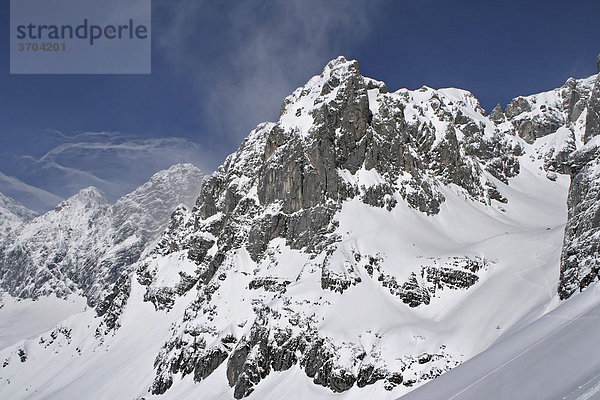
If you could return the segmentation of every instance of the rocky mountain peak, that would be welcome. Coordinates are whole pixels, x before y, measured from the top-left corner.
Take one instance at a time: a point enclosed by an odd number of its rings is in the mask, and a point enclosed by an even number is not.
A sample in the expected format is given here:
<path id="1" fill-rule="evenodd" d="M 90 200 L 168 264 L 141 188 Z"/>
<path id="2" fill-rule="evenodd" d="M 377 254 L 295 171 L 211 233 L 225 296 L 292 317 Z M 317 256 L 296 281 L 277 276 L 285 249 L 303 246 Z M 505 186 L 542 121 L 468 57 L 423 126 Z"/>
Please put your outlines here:
<path id="1" fill-rule="evenodd" d="M 38 214 L 34 211 L 30 210 L 13 199 L 4 195 L 0 192 L 0 212 L 5 213 L 9 213 L 16 216 L 25 221 L 31 219 Z"/>
<path id="2" fill-rule="evenodd" d="M 80 190 L 74 195 L 58 204 L 53 211 L 57 213 L 61 212 L 64 213 L 68 213 L 77 208 L 82 208 L 87 209 L 109 205 L 110 203 L 105 194 L 95 187 L 91 186 Z"/>
<path id="3" fill-rule="evenodd" d="M 569 78 L 564 85 L 551 91 L 528 96 L 521 96 L 514 99 L 507 105 L 505 112 L 506 117 L 511 123 L 513 128 L 523 140 L 531 144 L 537 139 L 553 133 L 560 127 L 567 127 L 574 132 L 582 129 L 577 126 L 579 119 L 586 108 L 596 79 L 596 75 L 583 79 Z"/>
<path id="4" fill-rule="evenodd" d="M 165 223 L 169 218 L 175 206 L 183 204 L 189 207 L 193 205 L 199 194 L 204 176 L 201 170 L 191 164 L 176 164 L 166 170 L 160 171 L 153 175 L 150 180 L 130 193 L 119 199 L 112 207 L 112 222 L 116 235 L 116 241 L 121 242 L 133 234 L 137 234 L 144 237 L 143 243 L 150 239 L 155 239 L 165 227 Z"/>
<path id="5" fill-rule="evenodd" d="M 330 62 L 323 71 L 285 99 L 278 122 L 260 124 L 214 174 L 206 180 L 194 209 L 178 208 L 173 215 L 171 224 L 151 256 L 141 262 L 137 281 L 146 287 L 144 297 L 160 310 L 171 309 L 184 294 L 197 293 L 197 300 L 188 306 L 156 360 L 156 377 L 151 392 L 164 393 L 173 384 L 174 374 L 193 374 L 196 381 L 205 379 L 227 360 L 227 376 L 236 398 L 245 397 L 270 370 L 285 370 L 298 363 L 315 382 L 338 392 L 384 379 L 393 387 L 401 373 L 376 356 L 369 362 L 360 362 L 361 346 L 355 342 L 337 343 L 334 335 L 320 332 L 299 304 L 308 301 L 315 313 L 327 312 L 333 293 L 351 299 L 352 288 L 373 280 L 403 304 L 415 308 L 429 303 L 437 287 L 467 288 L 478 281 L 477 271 L 487 268 L 486 261 L 465 257 L 394 275 L 396 266 L 383 267 L 385 254 L 359 246 L 350 230 L 341 229 L 348 208 L 390 215 L 411 211 L 423 218 L 437 218 L 448 195 L 491 210 L 510 201 L 502 192 L 520 172 L 520 161 L 526 144 L 515 135 L 511 124 L 503 116 L 496 121 L 486 116 L 478 100 L 468 91 L 449 88 L 388 91 L 384 83 L 361 76 L 357 63 L 341 57 Z M 253 308 L 239 312 L 235 325 L 205 315 L 251 297 Z M 308 284 L 319 294 L 307 300 L 300 292 L 286 290 Z M 449 365 L 453 362 L 442 352 L 432 357 Z M 234 284 L 238 300 L 226 299 L 222 293 L 230 293 Z M 350 356 L 347 366 L 335 355 L 341 352 Z M 174 275 L 173 265 L 179 265 L 178 276 Z"/>
<path id="6" fill-rule="evenodd" d="M 180 163 L 172 166 L 165 170 L 159 171 L 152 176 L 148 182 L 140 187 L 136 191 L 142 190 L 149 186 L 165 188 L 171 188 L 186 189 L 186 185 L 190 185 L 190 180 L 194 181 L 194 179 L 189 179 L 195 177 L 197 181 L 201 181 L 204 175 L 200 169 L 190 163 Z M 198 190 L 200 185 L 196 183 Z"/>
<path id="7" fill-rule="evenodd" d="M 490 111 L 489 117 L 493 122 L 497 124 L 501 123 L 505 120 L 505 116 L 501 105 L 497 104 L 491 112 Z"/>
<path id="8" fill-rule="evenodd" d="M 318 118 L 317 114 L 319 109 L 327 108 L 330 103 L 338 103 L 342 99 L 352 102 L 354 98 L 362 96 L 362 104 L 367 104 L 364 79 L 360 74 L 357 61 L 349 61 L 342 56 L 328 63 L 321 74 L 310 79 L 305 86 L 297 89 L 283 101 L 281 110 L 279 124 L 281 128 L 290 133 L 295 132 L 306 138 L 310 134 L 309 130 L 315 123 L 315 117 Z"/>

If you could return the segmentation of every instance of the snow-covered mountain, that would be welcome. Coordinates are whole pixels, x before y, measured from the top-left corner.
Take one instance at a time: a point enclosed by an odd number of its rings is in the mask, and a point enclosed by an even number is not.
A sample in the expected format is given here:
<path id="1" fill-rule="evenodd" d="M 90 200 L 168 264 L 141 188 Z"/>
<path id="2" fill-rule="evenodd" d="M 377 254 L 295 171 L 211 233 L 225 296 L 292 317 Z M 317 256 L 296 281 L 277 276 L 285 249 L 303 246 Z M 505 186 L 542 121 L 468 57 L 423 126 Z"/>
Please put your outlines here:
<path id="1" fill-rule="evenodd" d="M 357 62 L 340 57 L 284 100 L 278 122 L 260 124 L 212 176 L 206 179 L 194 207 L 152 202 L 153 196 L 176 193 L 186 182 L 153 186 L 157 190 L 140 189 L 111 206 L 94 189 L 86 189 L 55 210 L 24 225 L 3 264 L 14 296 L 79 293 L 97 308 L 75 313 L 44 333 L 36 333 L 0 350 L 0 394 L 13 398 L 169 398 L 330 399 L 397 398 L 537 324 L 565 298 L 597 280 L 597 155 L 596 148 L 599 78 L 569 79 L 560 89 L 512 100 L 504 110 L 497 106 L 488 116 L 471 93 L 458 89 L 389 90 L 384 83 L 361 76 Z M 38 266 L 52 274 L 53 280 L 32 280 L 18 273 L 22 257 L 35 260 L 32 276 L 43 277 Z M 166 216 L 173 211 L 168 225 L 152 224 L 154 211 Z M 60 239 L 73 232 L 91 238 L 83 243 Z M 8 300 L 0 315 L 13 315 L 18 304 Z M 69 263 L 55 263 L 56 253 Z M 53 229 L 36 228 L 39 220 Z M 571 259 L 585 255 L 585 263 Z M 585 294 L 595 304 L 590 288 Z"/>
<path id="2" fill-rule="evenodd" d="M 0 237 L 6 237 L 11 232 L 19 229 L 20 225 L 30 220 L 35 217 L 37 213 L 28 209 L 12 199 L 0 193 Z"/>
<path id="3" fill-rule="evenodd" d="M 167 170 L 156 173 L 148 182 L 111 205 L 102 193 L 94 187 L 87 188 L 59 204 L 54 210 L 19 225 L 15 225 L 13 234 L 2 241 L 0 249 L 0 286 L 11 295 L 21 298 L 32 298 L 52 294 L 63 297 L 71 293 L 80 293 L 86 296 L 89 304 L 94 305 L 105 296 L 121 274 L 129 272 L 129 268 L 139 258 L 147 244 L 154 240 L 167 225 L 173 209 L 180 204 L 192 204 L 200 191 L 203 175 L 197 168 L 190 164 L 178 164 Z"/>

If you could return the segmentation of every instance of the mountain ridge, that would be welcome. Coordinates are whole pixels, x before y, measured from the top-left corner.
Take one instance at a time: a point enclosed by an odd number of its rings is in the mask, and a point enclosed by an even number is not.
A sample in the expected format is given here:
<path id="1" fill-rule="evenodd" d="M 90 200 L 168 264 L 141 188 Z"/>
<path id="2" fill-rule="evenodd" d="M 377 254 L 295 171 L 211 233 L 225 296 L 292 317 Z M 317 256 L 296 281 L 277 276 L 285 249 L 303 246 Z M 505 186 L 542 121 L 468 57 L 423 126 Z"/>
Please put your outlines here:
<path id="1" fill-rule="evenodd" d="M 173 208 L 182 202 L 191 203 L 198 193 L 202 175 L 198 169 L 190 164 L 178 164 L 166 170 L 158 172 L 145 184 L 111 204 L 103 193 L 95 187 L 84 188 L 76 194 L 60 203 L 55 209 L 26 222 L 13 232 L 12 236 L 4 239 L 0 253 L 2 264 L 0 272 L 2 288 L 12 295 L 34 299 L 40 295 L 55 294 L 60 297 L 82 290 L 88 297 L 89 304 L 95 304 L 122 272 L 122 268 L 135 262 L 149 241 L 153 240 L 166 223 Z"/>
<path id="2" fill-rule="evenodd" d="M 60 390 L 42 372 L 51 351 L 73 356 L 79 368 L 110 368 L 121 353 L 144 352 L 134 361 L 136 383 L 121 389 L 102 386 L 113 395 L 181 398 L 202 390 L 216 398 L 266 398 L 268 392 L 285 392 L 286 380 L 293 376 L 295 395 L 329 397 L 333 391 L 346 399 L 362 398 L 365 393 L 391 399 L 411 391 L 493 345 L 508 332 L 527 325 L 558 306 L 559 269 L 565 221 L 581 214 L 569 196 L 581 190 L 569 178 L 587 170 L 574 168 L 570 155 L 591 137 L 587 116 L 597 110 L 593 99 L 599 77 L 568 81 L 560 88 L 536 95 L 522 96 L 486 115 L 476 98 L 466 90 L 421 88 L 390 93 L 384 83 L 361 76 L 357 62 L 339 57 L 284 100 L 279 121 L 260 124 L 206 181 L 193 207 L 173 207 L 170 222 L 154 245 L 114 280 L 96 310 L 76 315 L 46 334 L 0 351 L 8 364 L 1 375 L 15 382 L 0 388 L 17 399 L 24 381 L 40 373 L 34 387 L 49 398 L 90 391 L 68 374 Z M 113 349 L 105 356 L 95 354 L 102 347 Z M 20 354 L 31 355 L 32 362 L 21 360 Z"/>
<path id="3" fill-rule="evenodd" d="M 10 234 L 10 231 L 14 230 L 16 226 L 37 216 L 36 212 L 28 209 L 13 199 L 0 193 L 0 235 L 4 236 Z"/>

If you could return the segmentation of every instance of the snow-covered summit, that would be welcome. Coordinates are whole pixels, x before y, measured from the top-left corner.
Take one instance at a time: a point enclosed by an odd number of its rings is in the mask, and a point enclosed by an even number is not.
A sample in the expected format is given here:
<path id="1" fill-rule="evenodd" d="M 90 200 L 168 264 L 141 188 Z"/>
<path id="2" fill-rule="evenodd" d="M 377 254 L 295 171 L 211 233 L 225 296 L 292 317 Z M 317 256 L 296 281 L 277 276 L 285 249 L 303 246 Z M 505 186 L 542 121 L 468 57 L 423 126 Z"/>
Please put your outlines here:
<path id="1" fill-rule="evenodd" d="M 345 86 L 339 84 L 354 79 L 362 79 L 358 67 L 358 63 L 354 60 L 348 61 L 345 57 L 341 56 L 328 63 L 321 74 L 310 79 L 305 86 L 299 88 L 286 98 L 282 104 L 279 123 L 283 129 L 289 131 L 297 133 L 303 136 L 307 136 L 314 123 L 313 113 L 321 107 L 326 106 L 332 102 L 345 94 L 339 90 Z"/>
<path id="2" fill-rule="evenodd" d="M 4 195 L 0 193 L 0 210 L 9 213 L 18 217 L 23 220 L 27 220 L 36 217 L 37 213 L 27 208 L 11 198 Z"/>
<path id="3" fill-rule="evenodd" d="M 116 201 L 112 208 L 113 216 L 113 226 L 121 237 L 120 240 L 127 236 L 127 232 L 138 229 L 139 233 L 144 239 L 144 243 L 157 237 L 165 227 L 165 223 L 169 218 L 175 207 L 183 204 L 188 207 L 192 207 L 201 190 L 201 186 L 204 176 L 201 170 L 191 164 L 175 164 L 168 169 L 155 173 L 148 182 Z"/>

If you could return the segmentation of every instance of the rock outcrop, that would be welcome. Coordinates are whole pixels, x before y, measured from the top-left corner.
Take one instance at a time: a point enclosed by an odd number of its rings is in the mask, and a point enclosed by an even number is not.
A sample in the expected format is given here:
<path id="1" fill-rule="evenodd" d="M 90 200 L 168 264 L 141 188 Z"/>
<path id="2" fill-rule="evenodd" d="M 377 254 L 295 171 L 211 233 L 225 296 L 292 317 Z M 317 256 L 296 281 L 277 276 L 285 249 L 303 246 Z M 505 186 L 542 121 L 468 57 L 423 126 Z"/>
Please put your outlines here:
<path id="1" fill-rule="evenodd" d="M 584 136 L 585 146 L 571 155 L 569 160 L 571 175 L 571 184 L 568 197 L 568 215 L 561 260 L 559 289 L 559 294 L 562 299 L 566 299 L 576 292 L 584 289 L 592 283 L 600 278 L 600 123 L 600 78 L 597 78 L 588 103 Z"/>

